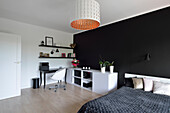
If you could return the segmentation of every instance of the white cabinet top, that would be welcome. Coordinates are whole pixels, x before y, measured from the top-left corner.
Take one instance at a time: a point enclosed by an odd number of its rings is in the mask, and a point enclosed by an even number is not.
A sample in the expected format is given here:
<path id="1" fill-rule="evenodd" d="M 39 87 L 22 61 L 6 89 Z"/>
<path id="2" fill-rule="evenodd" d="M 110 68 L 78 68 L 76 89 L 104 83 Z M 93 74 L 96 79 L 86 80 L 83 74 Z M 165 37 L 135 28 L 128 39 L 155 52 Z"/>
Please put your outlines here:
<path id="1" fill-rule="evenodd" d="M 111 73 L 108 71 L 104 72 L 106 73 L 101 73 L 101 71 L 99 70 L 92 69 L 88 70 L 84 70 L 81 68 L 69 68 L 67 69 L 74 70 L 78 70 L 88 72 L 90 72 L 95 73 L 93 72 L 103 74 L 107 75 L 114 74 L 116 73 L 117 75 L 117 72 Z"/>

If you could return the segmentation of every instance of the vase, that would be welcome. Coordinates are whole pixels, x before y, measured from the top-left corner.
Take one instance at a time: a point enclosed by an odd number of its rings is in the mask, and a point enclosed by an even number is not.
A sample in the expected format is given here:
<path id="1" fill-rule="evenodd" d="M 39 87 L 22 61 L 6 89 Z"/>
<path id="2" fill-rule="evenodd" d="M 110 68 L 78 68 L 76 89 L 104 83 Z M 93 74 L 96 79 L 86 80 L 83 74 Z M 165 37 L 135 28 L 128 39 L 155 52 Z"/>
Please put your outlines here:
<path id="1" fill-rule="evenodd" d="M 104 73 L 105 73 L 105 69 L 107 69 L 105 67 L 101 67 L 101 72 Z"/>
<path id="2" fill-rule="evenodd" d="M 100 64 L 100 68 L 102 68 L 102 64 Z"/>
<path id="3" fill-rule="evenodd" d="M 113 73 L 114 67 L 115 66 L 110 66 L 110 73 Z"/>

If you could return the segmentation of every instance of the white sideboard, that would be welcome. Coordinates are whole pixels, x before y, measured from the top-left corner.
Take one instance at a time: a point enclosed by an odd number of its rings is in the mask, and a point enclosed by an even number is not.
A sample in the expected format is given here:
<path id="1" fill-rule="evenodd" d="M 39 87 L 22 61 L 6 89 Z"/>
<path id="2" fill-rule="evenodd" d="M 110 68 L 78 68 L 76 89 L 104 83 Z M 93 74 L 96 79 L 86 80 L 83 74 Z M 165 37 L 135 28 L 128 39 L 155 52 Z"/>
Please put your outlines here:
<path id="1" fill-rule="evenodd" d="M 83 70 L 80 68 L 68 68 L 67 71 L 67 77 L 66 79 L 68 83 L 73 84 L 75 85 L 91 91 L 94 92 L 98 93 L 99 94 L 106 94 L 111 91 L 113 91 L 117 89 L 117 85 L 118 75 L 117 73 L 109 73 L 111 72 L 102 73 L 98 70 Z"/>

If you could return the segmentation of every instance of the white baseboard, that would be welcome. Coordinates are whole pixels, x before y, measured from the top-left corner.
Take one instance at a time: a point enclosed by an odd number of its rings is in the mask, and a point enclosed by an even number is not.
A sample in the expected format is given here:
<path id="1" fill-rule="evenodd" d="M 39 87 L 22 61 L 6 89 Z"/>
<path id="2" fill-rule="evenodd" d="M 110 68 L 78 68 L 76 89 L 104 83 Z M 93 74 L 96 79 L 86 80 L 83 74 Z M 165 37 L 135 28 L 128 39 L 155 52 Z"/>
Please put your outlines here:
<path id="1" fill-rule="evenodd" d="M 21 89 L 33 88 L 32 87 L 32 85 L 24 85 L 26 86 L 22 86 Z M 47 83 L 46 84 L 46 85 L 51 84 L 57 83 L 57 81 L 51 81 Z M 42 85 L 40 86 L 44 86 L 44 84 L 42 80 Z"/>
<path id="2" fill-rule="evenodd" d="M 16 94 L 8 96 L 6 96 L 2 98 L 0 98 L 0 100 L 8 99 L 11 98 L 19 96 L 21 96 L 21 92 L 17 92 Z"/>

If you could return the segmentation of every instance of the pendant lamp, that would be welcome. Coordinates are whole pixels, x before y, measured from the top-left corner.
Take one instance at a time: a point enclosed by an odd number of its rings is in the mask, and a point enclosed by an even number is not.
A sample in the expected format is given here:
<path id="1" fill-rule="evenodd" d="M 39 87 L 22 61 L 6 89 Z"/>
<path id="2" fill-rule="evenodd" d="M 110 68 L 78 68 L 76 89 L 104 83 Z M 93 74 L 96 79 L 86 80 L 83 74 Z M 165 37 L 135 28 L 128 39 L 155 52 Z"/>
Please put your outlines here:
<path id="1" fill-rule="evenodd" d="M 76 7 L 76 17 L 71 23 L 71 27 L 79 30 L 88 30 L 97 28 L 100 24 L 100 7 L 99 3 L 94 0 L 77 0 Z"/>

